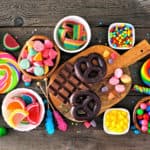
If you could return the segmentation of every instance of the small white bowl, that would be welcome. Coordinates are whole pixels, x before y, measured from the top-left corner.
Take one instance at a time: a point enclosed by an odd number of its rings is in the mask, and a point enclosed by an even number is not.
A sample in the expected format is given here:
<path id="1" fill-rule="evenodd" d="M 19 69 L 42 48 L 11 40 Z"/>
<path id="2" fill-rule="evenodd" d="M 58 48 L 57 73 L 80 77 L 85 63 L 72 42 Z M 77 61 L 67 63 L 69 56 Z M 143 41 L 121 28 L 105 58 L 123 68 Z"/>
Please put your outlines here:
<path id="1" fill-rule="evenodd" d="M 103 121 L 103 128 L 105 133 L 112 135 L 123 135 L 127 133 L 128 133 L 130 126 L 130 114 L 128 110 L 124 108 L 109 108 L 111 109 L 107 109 L 104 114 Z M 121 133 L 113 132 L 109 131 L 105 125 L 106 120 L 106 116 L 108 112 L 112 111 L 113 110 L 121 110 L 127 112 L 128 116 L 128 127 L 125 131 Z"/>
<path id="2" fill-rule="evenodd" d="M 108 42 L 110 47 L 114 49 L 122 50 L 126 50 L 132 48 L 134 46 L 135 42 L 135 29 L 133 25 L 129 23 L 113 23 L 109 26 L 108 31 Z M 132 46 L 130 47 L 115 47 L 112 45 L 110 35 L 109 37 L 110 31 L 111 29 L 116 26 L 122 26 L 120 25 L 124 24 L 130 27 L 131 27 L 133 40 L 132 42 Z"/>
<path id="3" fill-rule="evenodd" d="M 35 125 L 29 124 L 21 124 L 14 128 L 12 129 L 16 129 L 15 130 L 24 132 L 25 131 L 29 131 L 38 127 L 41 123 L 44 118 L 45 110 L 44 104 L 41 97 L 34 91 L 30 89 L 23 88 L 20 88 L 16 89 L 7 94 L 4 99 L 2 105 L 2 115 L 6 123 L 12 128 L 9 124 L 7 120 L 8 119 L 8 115 L 7 111 L 8 112 L 6 108 L 7 104 L 11 101 L 8 101 L 13 97 L 19 95 L 21 93 L 26 92 L 31 93 L 34 97 L 35 95 L 36 99 L 40 105 L 40 118 L 39 123 Z"/>
<path id="4" fill-rule="evenodd" d="M 88 45 L 91 39 L 91 30 L 89 25 L 85 19 L 81 17 L 77 16 L 67 16 L 63 18 L 56 24 L 56 26 L 54 30 L 53 37 L 54 35 L 54 40 L 56 44 L 59 48 L 60 49 L 65 52 L 70 53 L 76 53 L 81 51 L 85 49 Z M 74 21 L 82 24 L 85 28 L 87 35 L 87 40 L 85 44 L 81 47 L 79 49 L 73 50 L 68 50 L 64 48 L 61 42 L 58 38 L 58 36 L 57 32 L 59 28 L 64 21 L 68 21 L 66 20 L 73 21 Z"/>

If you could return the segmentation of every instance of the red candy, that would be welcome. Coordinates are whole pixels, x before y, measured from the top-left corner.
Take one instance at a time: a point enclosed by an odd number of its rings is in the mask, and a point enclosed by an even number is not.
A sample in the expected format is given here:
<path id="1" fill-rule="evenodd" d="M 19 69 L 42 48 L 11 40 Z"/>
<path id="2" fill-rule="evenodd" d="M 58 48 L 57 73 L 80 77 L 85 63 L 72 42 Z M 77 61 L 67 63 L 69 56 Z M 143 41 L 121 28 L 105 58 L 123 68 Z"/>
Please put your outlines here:
<path id="1" fill-rule="evenodd" d="M 145 113 L 143 116 L 143 119 L 148 121 L 149 119 L 149 115 Z"/>
<path id="2" fill-rule="evenodd" d="M 137 115 L 137 119 L 140 120 L 144 119 L 143 118 L 143 115 Z"/>
<path id="3" fill-rule="evenodd" d="M 48 58 L 49 57 L 50 49 L 44 49 L 42 53 L 42 54 L 44 58 Z"/>

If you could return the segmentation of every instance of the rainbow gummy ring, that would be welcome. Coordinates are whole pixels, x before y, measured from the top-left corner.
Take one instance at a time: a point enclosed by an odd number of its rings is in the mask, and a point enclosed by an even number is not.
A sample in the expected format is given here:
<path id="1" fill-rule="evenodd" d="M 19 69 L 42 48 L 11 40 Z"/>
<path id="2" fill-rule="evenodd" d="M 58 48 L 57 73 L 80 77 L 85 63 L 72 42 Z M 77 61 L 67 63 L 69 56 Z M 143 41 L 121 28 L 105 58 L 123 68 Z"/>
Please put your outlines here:
<path id="1" fill-rule="evenodd" d="M 141 78 L 145 85 L 146 84 L 148 86 L 150 86 L 150 59 L 147 59 L 149 60 L 145 61 L 141 68 L 140 74 L 141 76 Z"/>
<path id="2" fill-rule="evenodd" d="M 2 94 L 6 93 L 10 91 L 16 87 L 20 79 L 20 72 L 18 68 L 16 60 L 11 54 L 4 52 L 0 52 L 0 94 Z"/>

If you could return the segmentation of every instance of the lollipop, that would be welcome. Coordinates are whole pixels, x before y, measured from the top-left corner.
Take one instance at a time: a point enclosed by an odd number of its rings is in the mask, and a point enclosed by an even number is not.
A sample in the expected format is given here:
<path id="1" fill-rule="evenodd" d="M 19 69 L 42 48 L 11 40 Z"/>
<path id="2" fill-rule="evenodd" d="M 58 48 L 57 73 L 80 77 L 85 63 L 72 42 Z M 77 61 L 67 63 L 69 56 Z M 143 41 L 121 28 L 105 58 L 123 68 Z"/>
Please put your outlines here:
<path id="1" fill-rule="evenodd" d="M 20 77 L 20 73 L 17 66 L 16 60 L 11 54 L 4 52 L 0 52 L 0 94 L 6 93 L 15 88 L 19 81 Z"/>
<path id="2" fill-rule="evenodd" d="M 145 61 L 141 68 L 140 74 L 141 76 L 141 78 L 145 85 L 146 84 L 148 86 L 150 86 L 150 59 L 147 59 L 149 60 Z"/>

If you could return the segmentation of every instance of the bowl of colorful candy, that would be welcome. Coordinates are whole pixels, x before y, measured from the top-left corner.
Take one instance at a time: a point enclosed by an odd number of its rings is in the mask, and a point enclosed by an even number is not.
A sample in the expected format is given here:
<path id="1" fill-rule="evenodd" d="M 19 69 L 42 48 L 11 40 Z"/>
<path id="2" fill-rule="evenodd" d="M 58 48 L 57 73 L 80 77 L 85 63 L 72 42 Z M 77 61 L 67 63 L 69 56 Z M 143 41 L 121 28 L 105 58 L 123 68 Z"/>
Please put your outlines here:
<path id="1" fill-rule="evenodd" d="M 130 125 L 130 115 L 128 110 L 124 108 L 110 108 L 112 109 L 107 109 L 104 114 L 103 124 L 103 128 L 105 132 L 105 133 L 113 135 L 122 135 L 128 133 Z"/>
<path id="2" fill-rule="evenodd" d="M 138 130 L 139 130 L 143 133 L 145 133 L 150 134 L 150 96 L 142 98 L 140 101 L 138 101 L 134 108 L 133 115 L 133 120 L 134 124 Z"/>
<path id="3" fill-rule="evenodd" d="M 41 97 L 34 91 L 30 89 L 23 88 L 19 88 L 17 89 L 16 89 L 7 94 L 3 101 L 2 106 L 2 114 L 5 121 L 10 127 L 18 131 L 29 131 L 39 126 L 41 123 L 44 117 L 45 112 L 45 108 Z"/>
<path id="4" fill-rule="evenodd" d="M 89 43 L 91 39 L 91 30 L 89 25 L 86 20 L 81 17 L 77 16 L 67 16 L 62 19 L 57 23 L 55 28 L 54 31 L 54 40 L 58 47 L 63 51 L 69 53 L 76 53 L 81 51 L 85 49 Z"/>
<path id="5" fill-rule="evenodd" d="M 18 59 L 18 62 L 20 69 L 23 73 L 24 74 L 28 76 L 32 79 L 38 79 L 36 80 L 42 79 L 48 76 L 50 76 L 58 65 L 60 60 L 60 52 L 56 45 L 55 45 L 53 41 L 51 41 L 48 37 L 40 35 L 36 35 L 32 37 L 27 41 L 22 49 Z"/>
<path id="6" fill-rule="evenodd" d="M 113 48 L 113 49 L 124 50 L 129 49 L 133 47 L 135 42 L 135 30 L 133 25 L 128 23 L 113 23 L 109 26 L 108 33 L 108 40 L 109 46 Z"/>

